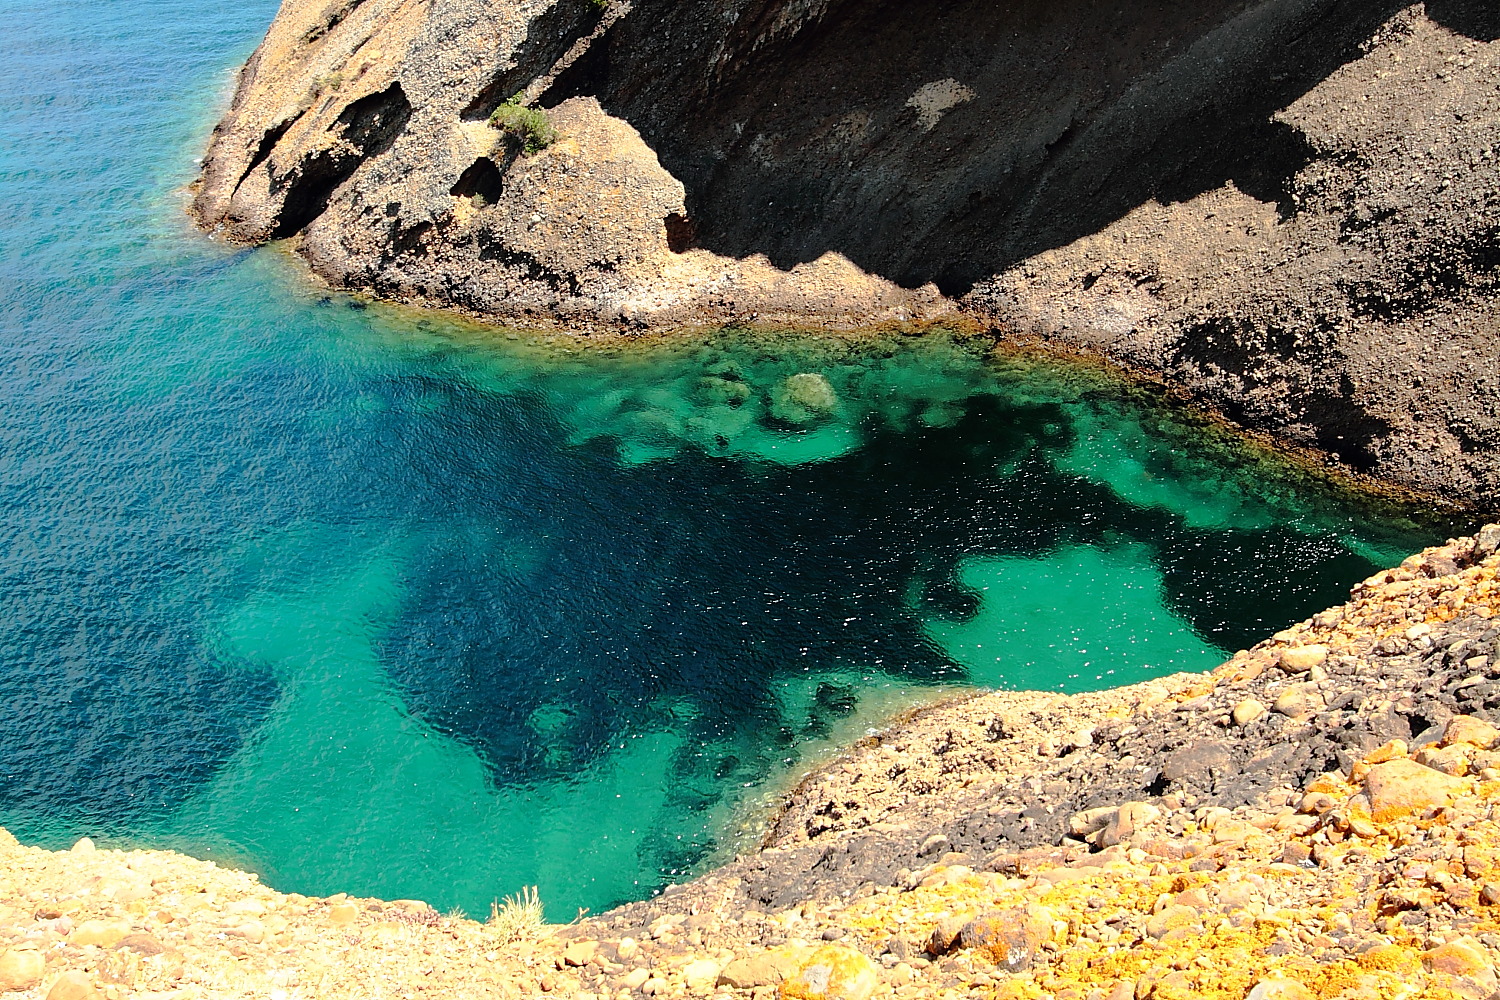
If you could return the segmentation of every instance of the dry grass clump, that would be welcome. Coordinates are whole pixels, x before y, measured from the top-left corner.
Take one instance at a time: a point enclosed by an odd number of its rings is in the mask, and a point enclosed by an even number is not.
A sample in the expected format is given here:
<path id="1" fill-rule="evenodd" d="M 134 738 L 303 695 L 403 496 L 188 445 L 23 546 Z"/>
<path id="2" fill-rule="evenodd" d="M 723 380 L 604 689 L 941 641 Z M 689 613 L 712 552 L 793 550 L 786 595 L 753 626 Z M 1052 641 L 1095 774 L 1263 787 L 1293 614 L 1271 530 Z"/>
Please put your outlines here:
<path id="1" fill-rule="evenodd" d="M 523 887 L 516 895 L 507 896 L 501 901 L 492 903 L 488 926 L 503 943 L 536 935 L 545 924 L 543 906 L 536 886 Z"/>

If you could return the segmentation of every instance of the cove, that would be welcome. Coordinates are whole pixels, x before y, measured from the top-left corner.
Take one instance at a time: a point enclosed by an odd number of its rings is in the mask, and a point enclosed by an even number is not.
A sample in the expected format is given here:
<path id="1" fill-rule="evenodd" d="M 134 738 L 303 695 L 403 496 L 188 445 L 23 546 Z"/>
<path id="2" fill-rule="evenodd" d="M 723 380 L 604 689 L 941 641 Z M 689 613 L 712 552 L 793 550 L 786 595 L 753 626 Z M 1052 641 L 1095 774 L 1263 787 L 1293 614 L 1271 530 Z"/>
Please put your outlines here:
<path id="1" fill-rule="evenodd" d="M 258 38 L 273 8 L 189 0 L 90 6 L 3 1 L 16 55 L 0 72 L 0 189 L 12 211 L 0 218 L 0 540 L 0 823 L 27 840 L 58 847 L 85 833 L 112 845 L 172 846 L 255 870 L 285 891 L 415 897 L 483 916 L 491 900 L 536 883 L 554 920 L 652 894 L 753 839 L 767 800 L 818 757 L 908 706 L 969 685 L 1082 690 L 1213 665 L 1227 654 L 1342 598 L 1351 583 L 1456 529 L 1439 516 L 1351 493 L 1132 386 L 1087 368 L 996 354 L 987 340 L 950 333 L 853 339 L 732 329 L 648 345 L 598 345 L 484 328 L 320 292 L 281 251 L 236 252 L 187 229 L 181 197 L 232 67 Z"/>

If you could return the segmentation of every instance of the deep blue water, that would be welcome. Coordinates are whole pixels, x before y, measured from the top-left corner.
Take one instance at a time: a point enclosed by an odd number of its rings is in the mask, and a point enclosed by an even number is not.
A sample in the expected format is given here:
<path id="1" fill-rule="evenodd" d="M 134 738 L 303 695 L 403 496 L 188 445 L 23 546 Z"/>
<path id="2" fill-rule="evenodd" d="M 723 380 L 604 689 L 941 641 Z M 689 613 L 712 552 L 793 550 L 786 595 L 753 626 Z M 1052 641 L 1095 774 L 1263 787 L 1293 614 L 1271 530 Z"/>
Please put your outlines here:
<path id="1" fill-rule="evenodd" d="M 231 78 L 275 11 L 271 2 L 0 2 L 8 44 L 0 75 L 0 704 L 0 825 L 52 847 L 87 833 L 107 843 L 170 845 L 255 868 L 284 890 L 413 896 L 483 914 L 489 900 L 536 883 L 555 918 L 645 895 L 708 861 L 754 823 L 758 803 L 823 751 L 916 700 L 968 683 L 1078 689 L 1200 667 L 1342 598 L 1350 583 L 1453 529 L 1437 517 L 1352 496 L 1100 374 L 992 357 L 985 343 L 942 336 L 842 344 L 814 337 L 723 334 L 651 349 L 594 352 L 322 294 L 280 250 L 234 251 L 189 228 L 182 195 Z"/>

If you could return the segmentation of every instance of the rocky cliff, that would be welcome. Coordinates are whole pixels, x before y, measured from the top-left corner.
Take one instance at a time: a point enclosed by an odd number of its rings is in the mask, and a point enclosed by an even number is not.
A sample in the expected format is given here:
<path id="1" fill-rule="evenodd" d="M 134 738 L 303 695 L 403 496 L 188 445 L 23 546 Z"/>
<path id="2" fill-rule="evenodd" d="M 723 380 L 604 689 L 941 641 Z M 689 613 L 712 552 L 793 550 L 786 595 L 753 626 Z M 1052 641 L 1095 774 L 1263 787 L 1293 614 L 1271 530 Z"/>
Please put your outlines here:
<path id="1" fill-rule="evenodd" d="M 440 915 L 422 902 L 308 897 L 271 891 L 250 875 L 164 852 L 98 850 L 87 839 L 65 853 L 24 847 L 0 830 L 0 992 L 51 1000 L 122 1000 L 126 997 L 561 997 L 716 996 L 757 1000 L 990 997 L 1000 1000 L 1309 1000 L 1491 998 L 1500 988 L 1500 729 L 1500 525 L 1427 551 L 1356 586 L 1350 602 L 1285 631 L 1213 670 L 1095 694 L 994 693 L 931 708 L 856 747 L 796 788 L 765 848 L 654 899 L 561 927 Z"/>
<path id="2" fill-rule="evenodd" d="M 1500 12 L 1486 0 L 1222 0 L 1152 0 L 1108 9 L 1089 0 L 882 2 L 843 0 L 286 0 L 213 137 L 193 206 L 201 223 L 232 240 L 252 243 L 294 236 L 313 269 L 335 284 L 399 299 L 453 307 L 505 322 L 632 330 L 739 321 L 842 327 L 963 320 L 1092 351 L 1163 377 L 1234 417 L 1393 480 L 1492 505 L 1500 484 Z M 531 153 L 488 121 L 510 100 L 545 111 L 558 140 Z"/>

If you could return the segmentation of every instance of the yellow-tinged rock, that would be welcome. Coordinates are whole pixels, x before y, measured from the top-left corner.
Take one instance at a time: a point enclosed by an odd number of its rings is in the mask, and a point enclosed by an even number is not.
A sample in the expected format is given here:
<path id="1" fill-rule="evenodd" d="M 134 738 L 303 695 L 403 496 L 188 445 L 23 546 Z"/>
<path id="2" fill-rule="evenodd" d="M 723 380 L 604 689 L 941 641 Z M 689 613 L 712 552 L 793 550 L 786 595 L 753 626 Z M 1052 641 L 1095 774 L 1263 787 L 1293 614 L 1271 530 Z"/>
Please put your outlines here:
<path id="1" fill-rule="evenodd" d="M 1275 700 L 1272 707 L 1277 713 L 1295 719 L 1306 718 L 1322 710 L 1325 706 L 1324 698 L 1315 684 L 1307 683 L 1289 685 Z"/>
<path id="2" fill-rule="evenodd" d="M 1445 729 L 1442 742 L 1445 746 L 1455 744 L 1468 744 L 1484 749 L 1492 749 L 1500 738 L 1500 730 L 1486 722 L 1471 716 L 1458 715 L 1451 718 Z"/>
<path id="3" fill-rule="evenodd" d="M 828 945 L 813 950 L 803 958 L 796 972 L 781 983 L 778 995 L 784 1000 L 868 1000 L 879 983 L 879 976 L 873 963 L 864 955 L 847 947 Z"/>
<path id="4" fill-rule="evenodd" d="M 1387 761 L 1406 757 L 1409 752 L 1408 744 L 1402 739 L 1393 739 L 1372 751 L 1363 758 L 1364 763 L 1373 765 Z"/>
<path id="5" fill-rule="evenodd" d="M 0 991 L 28 990 L 41 979 L 45 966 L 44 958 L 39 951 L 32 949 L 25 950 L 13 949 L 0 953 Z"/>
<path id="6" fill-rule="evenodd" d="M 1469 787 L 1467 782 L 1406 759 L 1396 759 L 1377 764 L 1370 769 L 1365 779 L 1365 792 L 1369 800 L 1374 822 L 1382 823 L 1448 806 Z"/>
<path id="7" fill-rule="evenodd" d="M 0 849 L 19 846 L 19 840 L 6 829 L 0 826 Z"/>
<path id="8" fill-rule="evenodd" d="M 96 920 L 85 920 L 77 925 L 69 939 L 70 943 L 80 947 L 93 945 L 105 948 L 113 948 L 123 940 L 131 931 L 131 925 L 125 920 Z"/>
<path id="9" fill-rule="evenodd" d="M 1360 954 L 1356 960 L 1357 964 L 1365 969 L 1405 973 L 1417 972 L 1420 968 L 1420 963 L 1412 950 L 1392 944 L 1375 946 Z"/>

